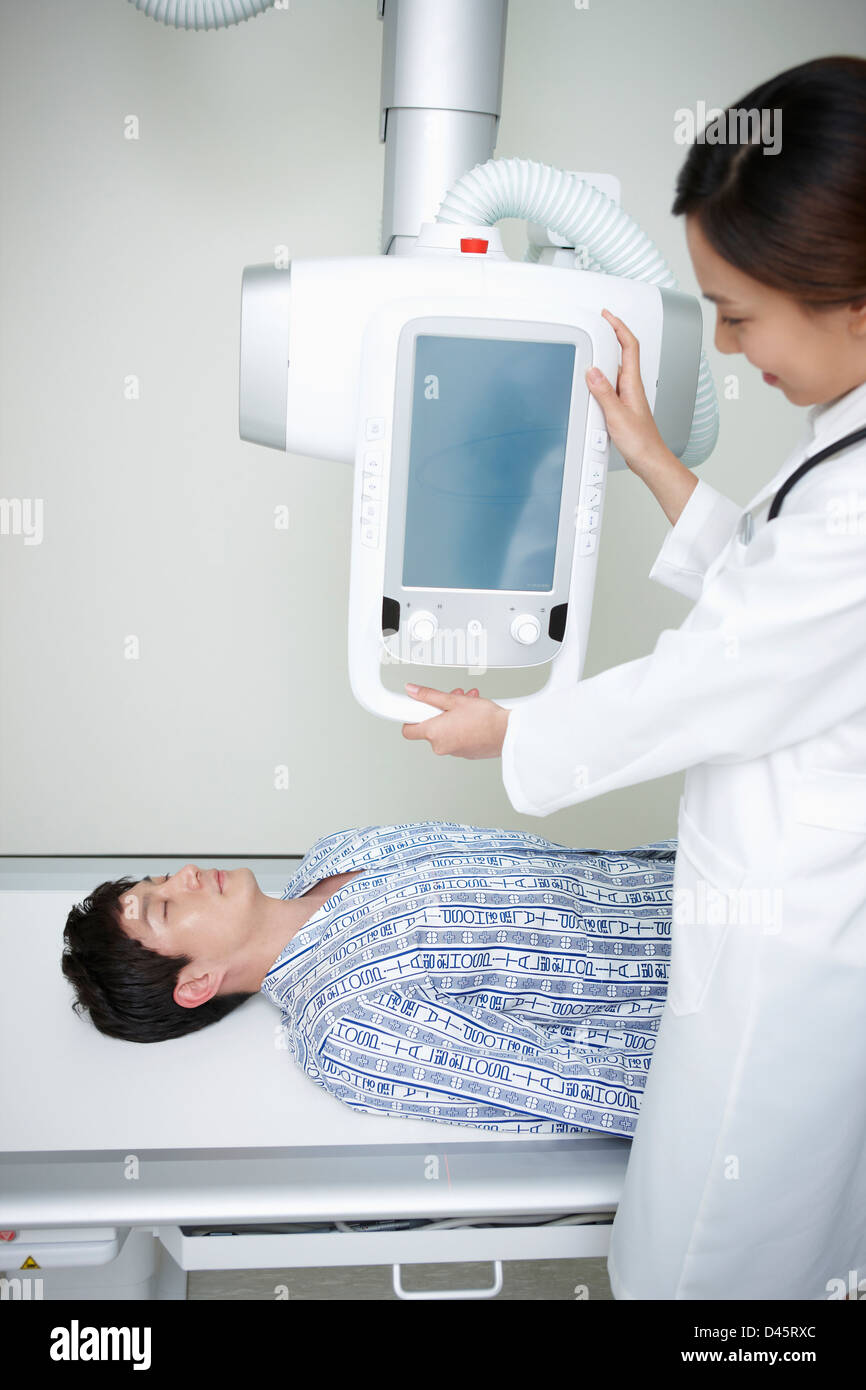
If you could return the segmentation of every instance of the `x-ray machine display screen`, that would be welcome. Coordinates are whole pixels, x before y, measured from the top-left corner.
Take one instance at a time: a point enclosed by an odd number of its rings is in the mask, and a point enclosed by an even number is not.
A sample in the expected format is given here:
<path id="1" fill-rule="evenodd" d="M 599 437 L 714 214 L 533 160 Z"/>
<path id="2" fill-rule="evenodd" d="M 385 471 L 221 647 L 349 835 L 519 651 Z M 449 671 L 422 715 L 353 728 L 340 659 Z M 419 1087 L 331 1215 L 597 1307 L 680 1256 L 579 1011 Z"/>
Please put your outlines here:
<path id="1" fill-rule="evenodd" d="M 574 344 L 418 334 L 416 342 L 402 581 L 405 587 L 542 591 L 552 589 L 575 356 Z"/>

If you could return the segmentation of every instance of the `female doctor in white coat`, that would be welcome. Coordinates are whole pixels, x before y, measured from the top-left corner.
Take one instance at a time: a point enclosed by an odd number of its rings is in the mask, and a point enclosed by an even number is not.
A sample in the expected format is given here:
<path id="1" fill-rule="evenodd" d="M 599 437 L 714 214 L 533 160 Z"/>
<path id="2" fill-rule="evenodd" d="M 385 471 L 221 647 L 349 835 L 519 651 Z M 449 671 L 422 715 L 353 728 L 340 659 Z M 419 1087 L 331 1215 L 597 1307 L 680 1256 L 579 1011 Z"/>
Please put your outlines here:
<path id="1" fill-rule="evenodd" d="M 760 145 L 695 144 L 679 177 L 673 213 L 685 213 L 689 251 L 701 290 L 718 308 L 716 347 L 740 354 L 794 405 L 812 405 L 802 441 L 744 511 L 684 467 L 661 441 L 642 390 L 636 338 L 608 313 L 623 353 L 617 385 L 589 382 L 617 448 L 655 495 L 673 525 L 649 575 L 696 601 L 679 630 L 663 630 L 651 654 L 508 710 L 476 695 L 409 686 L 410 693 L 444 713 L 403 728 L 404 738 L 428 740 L 435 753 L 474 758 L 502 755 L 504 786 L 516 811 L 538 817 L 624 786 L 686 769 L 674 879 L 671 978 L 612 1235 L 608 1266 L 614 1297 L 638 1299 L 822 1299 L 866 1292 L 866 437 L 809 469 L 769 520 L 770 499 L 805 459 L 866 424 L 866 241 L 861 201 L 866 182 L 866 60 L 827 57 L 783 73 L 736 102 L 736 108 L 782 111 L 782 151 L 764 156 Z"/>

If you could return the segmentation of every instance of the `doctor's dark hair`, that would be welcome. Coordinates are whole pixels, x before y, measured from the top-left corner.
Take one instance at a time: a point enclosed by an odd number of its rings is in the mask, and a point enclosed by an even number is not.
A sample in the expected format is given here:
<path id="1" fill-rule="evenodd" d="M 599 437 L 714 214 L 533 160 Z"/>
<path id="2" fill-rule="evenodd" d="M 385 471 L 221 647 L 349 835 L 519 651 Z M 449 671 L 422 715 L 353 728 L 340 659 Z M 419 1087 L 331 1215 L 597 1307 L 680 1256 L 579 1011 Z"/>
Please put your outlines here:
<path id="1" fill-rule="evenodd" d="M 866 296 L 866 226 L 863 211 L 866 182 L 866 58 L 830 55 L 781 72 L 730 105 L 719 122 L 721 135 L 732 133 L 727 111 L 764 111 L 772 132 L 780 121 L 781 141 L 778 153 L 765 153 L 761 141 L 693 144 L 677 179 L 672 214 L 695 214 L 703 235 L 718 254 L 752 279 L 790 295 L 807 313 L 850 303 Z"/>
<path id="2" fill-rule="evenodd" d="M 88 1011 L 94 1027 L 107 1036 L 135 1042 L 157 1042 L 180 1037 L 218 1021 L 253 995 L 245 993 L 219 995 L 192 1009 L 179 1006 L 172 997 L 180 970 L 191 961 L 188 956 L 166 956 L 151 950 L 124 933 L 121 896 L 138 882 L 133 878 L 125 878 L 101 883 L 83 902 L 70 909 L 64 931 L 64 950 L 61 963 L 64 976 L 74 987 L 77 997 L 71 1008 L 78 1013 Z"/>

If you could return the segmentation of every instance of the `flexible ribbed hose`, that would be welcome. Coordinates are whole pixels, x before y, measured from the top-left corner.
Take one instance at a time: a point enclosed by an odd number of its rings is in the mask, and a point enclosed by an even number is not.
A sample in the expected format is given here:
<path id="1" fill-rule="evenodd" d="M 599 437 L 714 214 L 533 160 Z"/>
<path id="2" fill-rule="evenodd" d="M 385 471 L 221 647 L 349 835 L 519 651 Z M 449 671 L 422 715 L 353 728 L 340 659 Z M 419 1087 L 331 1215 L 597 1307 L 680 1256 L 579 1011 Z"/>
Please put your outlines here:
<path id="1" fill-rule="evenodd" d="M 180 28 L 197 30 L 228 27 L 254 17 L 273 6 L 276 0 L 129 0 L 138 10 L 159 21 Z"/>
<path id="2" fill-rule="evenodd" d="M 635 221 L 597 188 L 573 174 L 533 161 L 515 158 L 503 160 L 492 159 L 473 168 L 452 186 L 439 208 L 436 221 L 492 226 L 503 218 L 515 217 L 539 224 L 586 251 L 584 268 L 677 290 L 678 281 L 653 243 Z M 718 402 L 706 355 L 702 352 L 691 432 L 680 461 L 691 467 L 704 461 L 714 449 L 718 434 Z M 541 248 L 530 247 L 523 259 L 537 262 Z"/>

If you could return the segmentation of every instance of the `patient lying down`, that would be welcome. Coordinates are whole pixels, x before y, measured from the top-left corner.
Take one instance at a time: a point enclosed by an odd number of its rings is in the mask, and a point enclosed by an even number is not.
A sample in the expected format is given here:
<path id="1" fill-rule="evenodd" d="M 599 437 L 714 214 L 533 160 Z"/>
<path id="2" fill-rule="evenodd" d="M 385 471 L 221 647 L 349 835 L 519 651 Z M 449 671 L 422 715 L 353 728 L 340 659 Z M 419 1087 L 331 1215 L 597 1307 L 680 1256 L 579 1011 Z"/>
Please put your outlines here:
<path id="1" fill-rule="evenodd" d="M 595 1131 L 628 1136 L 634 1130 L 667 988 L 675 841 L 664 841 L 623 852 L 572 849 L 523 832 L 430 821 L 338 831 L 315 842 L 278 900 L 262 892 L 248 867 L 219 872 L 189 864 L 174 874 L 105 882 L 68 914 L 62 969 L 78 995 L 73 1006 L 109 1036 L 140 1042 L 167 1041 L 215 1022 L 260 991 L 281 1010 L 286 1038 L 296 1062 L 308 1075 L 353 1109 L 515 1132 Z"/>

